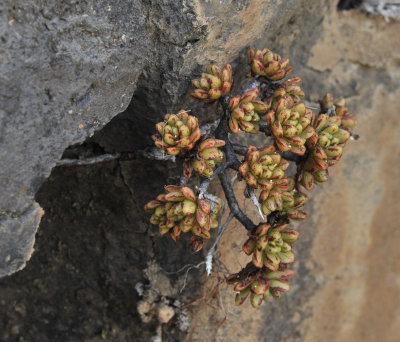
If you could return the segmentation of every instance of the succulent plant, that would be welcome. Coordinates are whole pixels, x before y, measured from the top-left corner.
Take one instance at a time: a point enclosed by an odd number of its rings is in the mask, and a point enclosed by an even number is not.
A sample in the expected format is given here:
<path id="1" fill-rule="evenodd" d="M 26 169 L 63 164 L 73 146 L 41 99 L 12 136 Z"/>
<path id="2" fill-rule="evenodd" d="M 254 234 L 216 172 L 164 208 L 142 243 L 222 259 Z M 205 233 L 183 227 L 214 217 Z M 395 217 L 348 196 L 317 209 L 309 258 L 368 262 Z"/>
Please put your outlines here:
<path id="1" fill-rule="evenodd" d="M 333 94 L 326 93 L 321 103 L 322 107 L 322 111 L 330 114 L 330 116 L 335 115 L 339 116 L 341 119 L 341 128 L 348 129 L 353 127 L 357 125 L 357 120 L 354 115 L 349 113 L 346 105 L 346 101 L 343 97 L 338 99 L 335 103 Z"/>
<path id="2" fill-rule="evenodd" d="M 255 233 L 246 241 L 242 248 L 247 255 L 252 255 L 252 263 L 258 268 L 265 267 L 272 271 L 278 270 L 280 264 L 286 264 L 294 262 L 294 255 L 292 251 L 292 244 L 298 239 L 298 232 L 293 229 L 288 228 L 287 224 L 276 225 L 271 227 L 269 224 L 260 224 L 256 229 Z"/>
<path id="3" fill-rule="evenodd" d="M 225 141 L 217 139 L 212 138 L 208 138 L 200 143 L 198 147 L 198 152 L 195 159 L 191 163 L 192 167 L 197 173 L 203 177 L 208 178 L 212 175 L 214 168 L 222 162 L 224 158 L 224 153 L 218 148 L 224 146 L 225 146 Z"/>
<path id="4" fill-rule="evenodd" d="M 249 146 L 244 161 L 239 168 L 239 172 L 248 185 L 255 189 L 259 187 L 264 190 L 269 190 L 277 186 L 282 186 L 288 183 L 285 173 L 286 170 L 289 166 L 289 162 L 282 158 L 280 154 L 276 152 L 274 146 L 271 145 L 260 150 L 259 150 L 254 146 Z"/>
<path id="5" fill-rule="evenodd" d="M 299 77 L 295 77 L 284 81 L 282 85 L 278 88 L 274 90 L 273 94 L 264 101 L 271 104 L 272 109 L 276 110 L 276 107 L 280 99 L 285 99 L 285 106 L 290 108 L 292 106 L 296 103 L 300 102 L 304 98 L 305 94 L 303 90 L 301 89 L 299 85 L 303 80 Z"/>
<path id="6" fill-rule="evenodd" d="M 326 93 L 323 98 L 321 102 L 322 102 L 322 110 L 325 112 L 332 108 L 333 108 L 334 103 L 334 99 L 332 94 L 328 93 Z"/>
<path id="7" fill-rule="evenodd" d="M 189 95 L 194 98 L 206 101 L 211 102 L 216 100 L 223 96 L 227 95 L 230 91 L 233 83 L 232 78 L 232 69 L 230 64 L 226 64 L 222 70 L 218 66 L 214 65 L 208 65 L 206 68 L 206 73 L 201 73 L 201 78 L 192 80 L 192 84 L 196 89 Z"/>
<path id="8" fill-rule="evenodd" d="M 298 192 L 295 188 L 295 181 L 292 177 L 288 177 L 288 183 L 284 185 L 280 185 L 273 188 L 269 190 L 263 190 L 260 194 L 259 201 L 261 204 L 261 208 L 264 215 L 268 215 L 273 212 L 278 211 L 286 213 L 289 218 L 296 220 L 305 220 L 307 216 L 306 213 L 297 209 L 305 204 L 308 200 L 308 196 L 302 193 Z"/>
<path id="9" fill-rule="evenodd" d="M 345 129 L 348 129 L 353 127 L 357 125 L 357 119 L 356 119 L 354 114 L 348 113 L 348 108 L 347 110 L 346 102 L 344 98 L 339 98 L 335 103 L 335 114 L 341 118 L 341 127 Z"/>
<path id="10" fill-rule="evenodd" d="M 153 139 L 157 147 L 165 150 L 168 154 L 173 155 L 183 154 L 187 151 L 192 149 L 201 136 L 198 120 L 195 116 L 189 115 L 185 110 L 181 110 L 176 114 L 165 114 L 165 120 L 156 124 L 156 129 L 158 133 L 152 136 Z"/>
<path id="11" fill-rule="evenodd" d="M 288 224 L 283 224 L 271 227 L 269 224 L 260 224 L 257 228 L 253 236 L 252 236 L 243 244 L 243 251 L 248 255 L 252 255 L 252 259 L 253 265 L 259 268 L 265 267 L 272 271 L 276 271 L 281 263 L 284 264 L 289 264 L 294 262 L 294 255 L 292 251 L 292 243 L 296 241 L 299 233 L 293 229 L 287 228 Z"/>
<path id="12" fill-rule="evenodd" d="M 251 47 L 248 52 L 248 57 L 251 68 L 252 73 L 256 75 L 264 76 L 270 80 L 276 81 L 281 79 L 287 76 L 292 71 L 293 67 L 289 65 L 289 58 L 282 58 L 279 54 L 275 53 L 270 50 L 266 48 L 262 50 L 258 50 L 254 51 Z"/>
<path id="13" fill-rule="evenodd" d="M 193 170 L 206 179 L 198 185 L 198 196 L 190 187 L 170 185 L 165 187 L 165 192 L 145 205 L 145 210 L 152 214 L 150 222 L 158 226 L 161 234 L 169 233 L 172 239 L 177 242 L 182 232 L 191 232 L 190 245 L 198 252 L 210 236 L 210 230 L 218 226 L 217 216 L 222 205 L 221 201 L 206 191 L 217 174 L 230 211 L 226 222 L 221 226 L 216 240 L 206 256 L 206 271 L 210 273 L 219 239 L 232 218 L 236 218 L 249 232 L 247 240 L 241 248 L 252 260 L 238 273 L 228 277 L 227 282 L 235 284 L 236 304 L 241 305 L 249 296 L 252 307 L 257 308 L 270 297 L 279 298 L 290 289 L 288 281 L 295 273 L 286 266 L 294 261 L 293 244 L 300 234 L 288 226 L 290 220 L 304 220 L 308 215 L 300 209 L 309 197 L 300 191 L 301 185 L 309 190 L 315 185 L 328 180 L 328 168 L 338 162 L 342 155 L 344 145 L 352 134 L 349 130 L 358 123 L 353 114 L 349 114 L 344 98 L 335 101 L 331 94 L 326 94 L 320 103 L 321 110 L 317 117 L 301 100 L 306 96 L 300 86 L 301 78 L 295 77 L 277 83 L 292 71 L 288 58 L 283 58 L 269 49 L 257 50 L 249 49 L 248 54 L 251 70 L 250 76 L 258 75 L 256 88 L 251 89 L 240 96 L 228 97 L 233 84 L 231 67 L 228 63 L 222 70 L 215 65 L 209 65 L 199 79 L 191 81 L 195 89 L 190 95 L 207 103 L 219 100 L 213 108 L 222 113 L 221 119 L 214 131 L 201 136 L 198 119 L 182 110 L 177 114 L 167 114 L 164 121 L 156 125 L 157 133 L 153 137 L 156 146 L 183 159 L 183 172 L 185 177 L 190 178 Z M 232 186 L 232 181 L 227 173 L 229 168 L 238 171 L 238 178 L 247 182 L 245 196 L 250 195 L 263 221 L 257 225 L 241 209 Z M 275 141 L 273 145 L 259 149 L 254 146 L 242 146 L 231 142 L 229 133 L 258 133 L 261 129 Z M 289 166 L 289 161 L 296 163 L 296 175 L 288 177 L 285 173 Z M 257 203 L 252 189 L 261 189 Z M 265 114 L 267 125 L 259 121 Z M 246 154 L 240 163 L 238 155 Z M 186 179 L 180 178 L 180 184 L 186 184 Z M 265 98 L 258 100 L 259 93 Z"/>
<path id="14" fill-rule="evenodd" d="M 234 280 L 234 289 L 237 293 L 235 299 L 235 304 L 238 306 L 243 304 L 250 295 L 250 304 L 255 308 L 259 308 L 263 302 L 268 300 L 271 295 L 278 300 L 281 297 L 283 293 L 288 292 L 290 288 L 288 280 L 294 276 L 294 271 L 286 268 L 278 271 L 271 271 L 265 267 L 255 272 L 254 272 L 243 279 Z"/>
<path id="15" fill-rule="evenodd" d="M 159 226 L 160 234 L 170 233 L 171 238 L 176 242 L 179 238 L 182 232 L 192 232 L 193 235 L 203 239 L 210 239 L 210 229 L 218 227 L 217 215 L 220 209 L 219 205 L 197 197 L 192 189 L 188 187 L 182 187 L 171 185 L 165 186 L 166 193 L 158 195 L 156 199 L 147 203 L 144 208 L 147 211 L 152 213 L 150 220 L 151 223 Z M 202 244 L 200 248 L 197 242 L 197 250 L 201 249 Z"/>
<path id="16" fill-rule="evenodd" d="M 341 119 L 338 115 L 330 116 L 327 114 L 321 114 L 314 123 L 316 134 L 310 138 L 307 144 L 310 150 L 309 155 L 304 165 L 301 181 L 301 183 L 307 190 L 311 190 L 314 184 L 318 184 L 327 181 L 329 175 L 327 170 L 329 166 L 332 166 L 338 162 L 342 155 L 344 146 L 350 137 L 350 133 L 348 130 L 341 128 Z"/>
<path id="17" fill-rule="evenodd" d="M 282 151 L 288 151 L 300 155 L 304 155 L 306 148 L 305 146 L 306 140 L 315 134 L 314 128 L 311 125 L 314 115 L 311 109 L 307 108 L 303 102 L 296 103 L 290 107 L 287 106 L 287 99 L 281 98 L 277 103 L 274 110 L 270 110 L 267 114 L 267 121 L 271 128 L 272 133 L 275 138 L 275 141 L 278 147 Z"/>
<path id="18" fill-rule="evenodd" d="M 229 106 L 231 113 L 231 115 L 228 122 L 231 133 L 237 133 L 241 130 L 246 132 L 255 134 L 259 132 L 259 125 L 260 115 L 265 114 L 269 108 L 264 102 L 256 100 L 258 93 L 258 88 L 253 88 L 245 93 L 244 95 L 231 98 Z"/>

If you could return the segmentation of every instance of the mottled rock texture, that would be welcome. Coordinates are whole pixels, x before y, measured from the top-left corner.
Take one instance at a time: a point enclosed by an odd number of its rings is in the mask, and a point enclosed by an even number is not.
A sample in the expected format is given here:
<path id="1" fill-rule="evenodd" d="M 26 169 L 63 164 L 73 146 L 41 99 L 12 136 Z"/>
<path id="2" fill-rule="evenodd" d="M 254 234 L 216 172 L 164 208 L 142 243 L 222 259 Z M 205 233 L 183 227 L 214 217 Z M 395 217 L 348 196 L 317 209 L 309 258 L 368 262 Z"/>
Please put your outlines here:
<path id="1" fill-rule="evenodd" d="M 28 1 L 5 1 L 0 4 L 0 57 L 0 128 L 1 132 L 0 143 L 0 228 L 0 277 L 24 267 L 25 261 L 31 255 L 34 236 L 42 211 L 34 201 L 35 194 L 67 146 L 83 140 L 106 123 L 128 105 L 137 80 L 145 64 L 149 44 L 146 29 L 146 18 L 140 1 L 97 1 Z"/>
<path id="2" fill-rule="evenodd" d="M 380 15 L 384 17 L 388 21 L 391 19 L 400 20 L 400 0 L 363 0 L 361 8 L 368 13 L 375 15 Z"/>
<path id="3" fill-rule="evenodd" d="M 300 13 L 305 16 L 316 15 L 312 22 L 321 17 L 318 10 L 319 2 L 303 8 L 304 1 L 211 1 L 206 3 L 187 1 L 86 1 L 50 2 L 32 1 L 27 4 L 23 1 L 5 1 L 0 5 L 1 23 L 1 89 L 0 126 L 1 130 L 0 207 L 0 220 L 2 236 L 0 248 L 0 277 L 13 272 L 23 267 L 32 250 L 33 240 L 37 226 L 30 223 L 40 221 L 41 211 L 34 201 L 35 194 L 67 147 L 83 140 L 104 126 L 110 119 L 130 105 L 122 129 L 136 132 L 130 140 L 129 151 L 149 143 L 148 135 L 154 122 L 160 118 L 160 113 L 176 110 L 183 105 L 190 78 L 210 62 L 222 63 L 233 62 L 246 47 L 257 42 L 275 39 L 286 30 L 293 32 L 310 32 L 313 26 L 300 24 Z M 116 142 L 114 136 L 106 131 L 102 136 L 118 149 L 122 148 L 120 141 Z M 288 46 L 279 41 L 275 46 L 285 47 L 288 53 Z M 21 235 L 17 238 L 12 227 L 17 227 Z M 12 255 L 7 252 L 10 244 L 15 251 Z M 110 126 L 119 131 L 120 127 Z"/>
<path id="4" fill-rule="evenodd" d="M 383 17 L 371 17 L 359 11 L 337 12 L 332 9 L 328 11 L 319 29 L 322 35 L 310 45 L 308 61 L 296 71 L 308 87 L 309 100 L 316 101 L 321 92 L 329 91 L 336 95 L 344 94 L 350 107 L 358 116 L 359 124 L 356 130 L 361 136 L 359 140 L 350 142 L 345 149 L 344 158 L 330 172 L 330 180 L 312 193 L 312 200 L 305 205 L 310 218 L 299 225 L 300 237 L 295 245 L 296 261 L 293 267 L 297 274 L 291 283 L 291 291 L 288 296 L 263 306 L 256 314 L 248 303 L 239 309 L 234 307 L 233 294 L 221 288 L 224 308 L 228 318 L 217 334 L 217 341 L 239 340 L 244 341 L 327 341 L 331 342 L 352 341 L 398 341 L 400 324 L 400 277 L 399 251 L 398 247 L 400 214 L 398 207 L 400 196 L 400 188 L 398 180 L 400 176 L 400 119 L 397 113 L 400 91 L 400 50 L 393 40 L 400 27 L 398 22 L 387 23 Z M 232 271 L 238 271 L 241 265 L 245 265 L 248 259 L 240 250 L 240 242 L 245 240 L 246 236 L 239 224 L 233 224 L 224 237 L 221 247 L 222 261 Z M 196 341 L 201 341 L 213 335 L 217 324 L 207 324 L 210 316 L 209 309 L 205 307 L 203 313 L 198 313 L 200 320 L 207 327 L 207 331 L 195 330 Z M 225 315 L 220 307 L 217 318 L 222 319 Z M 250 200 L 245 200 L 246 207 L 251 207 Z"/>
<path id="5" fill-rule="evenodd" d="M 163 341 L 210 341 L 214 337 L 220 341 L 398 341 L 400 286 L 397 242 L 398 238 L 399 165 L 400 147 L 398 108 L 400 88 L 399 48 L 395 43 L 400 24 L 354 11 L 336 13 L 337 1 L 212 1 L 56 2 L 2 3 L 1 82 L 1 154 L 0 263 L 3 276 L 21 268 L 31 253 L 32 257 L 24 270 L 0 280 L 0 341 L 148 341 L 161 334 Z M 205 107 L 187 97 L 191 81 L 209 62 L 233 64 L 236 94 L 247 86 L 246 50 L 250 46 L 261 48 L 267 46 L 291 58 L 297 75 L 301 76 L 309 101 L 316 102 L 325 91 L 346 97 L 350 107 L 358 114 L 360 140 L 348 144 L 343 160 L 331 171 L 331 180 L 314 192 L 312 201 L 306 205 L 311 218 L 298 226 L 301 234 L 295 248 L 297 258 L 291 292 L 279 301 L 272 301 L 256 311 L 247 304 L 239 308 L 233 306 L 234 291 L 213 277 L 205 278 L 203 264 L 187 272 L 186 264 L 196 265 L 205 259 L 202 253 L 193 253 L 184 237 L 175 247 L 170 238 L 160 236 L 142 211 L 143 205 L 161 191 L 164 184 L 177 184 L 181 165 L 170 162 L 157 162 L 144 159 L 136 151 L 149 145 L 153 126 L 165 113 L 185 108 L 191 110 L 204 122 L 215 119 L 214 107 Z M 227 231 L 220 245 L 221 260 L 230 272 L 238 271 L 248 260 L 240 250 L 247 233 L 235 221 Z M 95 157 L 106 153 L 122 157 L 101 163 L 53 167 L 61 157 L 71 159 Z M 167 300 L 177 315 L 160 329 L 156 309 Z M 243 184 L 237 183 L 237 196 L 246 209 L 252 211 L 252 204 L 242 197 Z M 154 291 L 151 300 L 134 287 L 140 283 Z M 146 317 L 141 316 L 137 308 L 140 299 L 151 307 Z M 32 252 L 33 240 L 43 209 L 44 213 Z M 188 305 L 180 309 L 177 300 Z M 218 193 L 217 181 L 211 192 Z M 190 328 L 184 330 L 186 317 Z M 220 272 L 228 272 L 221 263 Z"/>

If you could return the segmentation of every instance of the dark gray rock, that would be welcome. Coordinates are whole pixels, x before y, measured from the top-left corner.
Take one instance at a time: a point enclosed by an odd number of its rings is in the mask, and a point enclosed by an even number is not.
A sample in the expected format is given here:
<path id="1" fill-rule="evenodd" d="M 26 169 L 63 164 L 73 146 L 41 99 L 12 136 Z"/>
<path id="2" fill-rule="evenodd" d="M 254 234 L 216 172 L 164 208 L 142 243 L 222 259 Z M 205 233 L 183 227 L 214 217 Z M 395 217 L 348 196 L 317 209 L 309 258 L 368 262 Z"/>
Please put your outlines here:
<path id="1" fill-rule="evenodd" d="M 171 163 L 156 165 L 151 161 L 139 160 L 123 162 L 113 161 L 88 166 L 70 167 L 56 167 L 38 193 L 37 198 L 45 211 L 35 243 L 35 251 L 25 270 L 0 279 L 0 312 L 6 319 L 0 321 L 0 341 L 7 341 L 56 341 L 148 341 L 155 333 L 157 319 L 143 327 L 137 310 L 139 296 L 134 286 L 139 282 L 147 285 L 148 281 L 143 272 L 152 258 L 159 264 L 162 275 L 178 270 L 183 262 L 198 263 L 202 255 L 187 252 L 188 242 L 184 240 L 174 248 L 172 240 L 161 237 L 154 227 L 149 228 L 147 215 L 140 209 L 164 183 L 177 172 L 177 167 Z M 201 273 L 193 271 L 189 276 L 189 285 L 183 294 L 200 292 L 199 279 L 194 280 L 193 275 L 197 276 Z M 177 275 L 169 275 L 172 285 L 177 279 Z M 154 180 L 148 189 L 147 177 Z M 180 258 L 186 254 L 185 261 Z"/>
<path id="2" fill-rule="evenodd" d="M 35 239 L 36 230 L 40 222 L 43 212 L 38 203 L 34 202 L 32 206 L 28 207 L 25 211 L 14 216 L 14 213 L 4 213 L 2 216 L 0 231 L 1 237 L 0 244 L 2 260 L 2 265 L 5 265 L 0 270 L 0 277 L 16 271 L 24 267 L 26 259 L 29 259 L 33 251 L 33 246 Z"/>
<path id="3" fill-rule="evenodd" d="M 145 63 L 147 41 L 144 17 L 140 1 L 127 2 L 116 1 L 109 4 L 102 1 L 95 3 L 90 1 L 46 2 L 4 1 L 0 6 L 1 57 L 0 90 L 0 161 L 0 226 L 8 233 L 0 235 L 0 276 L 19 270 L 32 252 L 33 237 L 40 219 L 40 207 L 33 202 L 34 196 L 65 148 L 71 144 L 81 141 L 108 122 L 111 118 L 126 107 L 131 98 L 135 83 Z M 19 234 L 10 233 L 10 227 Z M 28 211 L 31 218 L 25 218 Z"/>
<path id="4" fill-rule="evenodd" d="M 40 222 L 40 208 L 33 203 L 35 194 L 67 147 L 85 139 L 101 128 L 117 114 L 123 111 L 131 100 L 130 109 L 125 112 L 124 122 L 130 130 L 129 146 L 118 137 L 119 126 L 110 126 L 115 134 L 104 131 L 98 134 L 97 142 L 120 151 L 123 145 L 129 150 L 149 144 L 153 125 L 164 113 L 175 111 L 185 106 L 200 115 L 205 120 L 211 117 L 201 105 L 186 98 L 191 78 L 209 63 L 245 63 L 245 52 L 249 45 L 264 46 L 269 39 L 275 47 L 286 46 L 291 36 L 285 36 L 285 31 L 294 32 L 304 23 L 296 20 L 300 14 L 317 13 L 319 2 L 307 7 L 300 7 L 307 1 L 210 1 L 206 3 L 168 0 L 162 1 L 69 1 L 31 2 L 5 0 L 0 6 L 1 57 L 0 72 L 0 161 L 0 227 L 7 232 L 11 224 L 30 238 L 9 240 L 12 234 L 1 234 L 0 239 L 0 274 L 4 275 L 16 271 L 15 265 L 23 265 L 30 254 L 35 228 L 21 216 L 30 211 L 33 222 Z M 244 68 L 240 68 L 239 76 L 244 76 Z M 15 250 L 12 255 L 5 251 Z"/>

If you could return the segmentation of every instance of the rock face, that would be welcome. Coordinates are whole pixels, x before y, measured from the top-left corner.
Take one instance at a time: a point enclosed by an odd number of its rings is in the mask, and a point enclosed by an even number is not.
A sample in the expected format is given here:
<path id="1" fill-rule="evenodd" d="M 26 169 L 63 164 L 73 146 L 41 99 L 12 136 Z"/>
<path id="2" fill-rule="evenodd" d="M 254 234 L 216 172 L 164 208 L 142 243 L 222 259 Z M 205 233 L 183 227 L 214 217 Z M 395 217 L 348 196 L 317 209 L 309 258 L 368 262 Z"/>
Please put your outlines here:
<path id="1" fill-rule="evenodd" d="M 378 0 L 363 0 L 361 8 L 366 12 L 374 15 L 378 15 L 382 16 L 388 21 L 391 19 L 400 20 L 400 4 L 398 1 Z"/>
<path id="2" fill-rule="evenodd" d="M 42 213 L 33 197 L 67 147 L 83 140 L 101 128 L 113 117 L 124 110 L 130 102 L 136 113 L 129 116 L 129 123 L 140 133 L 136 138 L 136 147 L 149 143 L 142 137 L 150 131 L 151 123 L 157 120 L 162 112 L 174 110 L 183 103 L 180 99 L 187 90 L 190 77 L 210 62 L 223 63 L 233 61 L 244 48 L 267 35 L 271 37 L 284 26 L 301 7 L 302 2 L 290 1 L 213 1 L 206 3 L 179 1 L 121 1 L 73 2 L 63 3 L 52 1 L 43 6 L 41 2 L 25 2 L 6 1 L 1 4 L 1 97 L 0 120 L 1 136 L 0 203 L 0 223 L 2 235 L 0 245 L 0 277 L 13 272 L 24 266 L 31 253 L 36 229 Z M 312 6 L 303 13 L 315 11 L 316 6 Z M 15 226 L 20 233 L 16 238 Z M 131 102 L 133 91 L 137 88 L 135 95 Z M 275 23 L 276 16 L 282 19 Z"/>
<path id="3" fill-rule="evenodd" d="M 398 171 L 393 162 L 400 153 L 397 116 L 400 76 L 398 47 L 392 40 L 400 29 L 399 24 L 356 11 L 336 13 L 337 1 L 207 1 L 147 1 L 47 2 L 44 8 L 38 0 L 28 4 L 7 1 L 1 4 L 1 67 L 0 150 L 2 165 L 0 169 L 0 277 L 22 268 L 32 254 L 32 259 L 22 271 L 0 280 L 0 341 L 147 341 L 151 340 L 182 341 L 188 336 L 194 341 L 210 340 L 214 335 L 218 341 L 297 341 L 398 340 L 399 324 L 396 304 L 400 299 L 396 224 L 400 219 L 395 207 L 399 199 Z M 143 204 L 162 191 L 163 184 L 177 184 L 181 165 L 167 161 L 154 162 L 144 158 L 136 151 L 151 144 L 153 125 L 166 113 L 188 108 L 204 122 L 215 118 L 215 107 L 206 107 L 188 98 L 190 82 L 209 63 L 232 63 L 237 94 L 248 85 L 246 55 L 248 46 L 259 48 L 267 46 L 291 58 L 296 74 L 301 76 L 309 101 L 316 102 L 325 91 L 346 97 L 350 107 L 358 114 L 361 139 L 347 146 L 343 161 L 333 168 L 330 181 L 317 190 L 307 208 L 311 219 L 300 225 L 301 238 L 296 244 L 295 278 L 289 295 L 256 311 L 247 305 L 236 309 L 233 305 L 234 292 L 214 278 L 203 278 L 203 265 L 188 269 L 187 265 L 195 265 L 204 260 L 204 255 L 191 253 L 185 236 L 175 247 L 170 239 L 160 236 L 142 211 Z M 247 234 L 238 224 L 231 224 L 220 245 L 221 260 L 231 273 L 248 261 L 239 249 Z M 101 163 L 65 163 L 53 168 L 61 158 L 93 160 L 104 154 L 112 156 Z M 163 324 L 161 308 L 174 316 L 167 324 Z M 247 209 L 252 205 L 239 198 Z M 237 184 L 239 197 L 242 188 Z"/>
<path id="4" fill-rule="evenodd" d="M 338 12 L 331 9 L 326 15 L 319 29 L 322 35 L 310 45 L 308 60 L 295 73 L 302 77 L 310 100 L 316 101 L 321 93 L 329 91 L 336 95 L 343 94 L 359 121 L 355 131 L 361 135 L 360 140 L 349 142 L 345 149 L 344 157 L 330 172 L 330 180 L 311 193 L 311 200 L 305 207 L 310 217 L 297 226 L 301 236 L 295 245 L 296 261 L 293 266 L 296 275 L 291 284 L 291 291 L 287 297 L 267 303 L 257 312 L 249 305 L 235 308 L 232 289 L 221 288 L 222 300 L 213 302 L 218 308 L 217 318 L 222 320 L 226 311 L 228 319 L 218 330 L 216 341 L 242 340 L 247 341 L 395 341 L 399 340 L 399 309 L 397 304 L 400 299 L 398 248 L 400 214 L 398 210 L 400 173 L 398 158 L 400 152 L 399 117 L 395 108 L 399 107 L 400 83 L 400 70 L 398 64 L 400 49 L 392 43 L 392 39 L 400 28 L 398 21 L 387 23 L 384 18 L 368 16 L 360 11 Z M 239 224 L 233 224 L 223 239 L 220 247 L 222 262 L 234 273 L 247 263 L 248 259 L 240 250 L 240 241 L 244 241 L 247 236 Z M 208 324 L 210 313 L 205 307 L 203 312 L 197 311 L 199 318 L 198 325 L 206 328 L 194 332 L 198 342 L 213 335 L 217 326 Z M 250 201 L 242 199 L 247 207 L 251 207 Z M 243 191 L 238 184 L 238 196 Z"/>
<path id="5" fill-rule="evenodd" d="M 42 212 L 34 199 L 35 194 L 66 147 L 83 140 L 106 123 L 128 105 L 137 80 L 145 64 L 147 49 L 146 19 L 139 1 L 127 2 L 117 1 L 110 4 L 103 2 L 69 2 L 49 1 L 44 7 L 42 2 L 3 1 L 1 5 L 1 47 L 0 126 L 1 130 L 0 149 L 1 166 L 0 171 L 0 235 L 0 277 L 13 272 L 24 266 L 26 259 L 31 255 L 34 237 Z"/>

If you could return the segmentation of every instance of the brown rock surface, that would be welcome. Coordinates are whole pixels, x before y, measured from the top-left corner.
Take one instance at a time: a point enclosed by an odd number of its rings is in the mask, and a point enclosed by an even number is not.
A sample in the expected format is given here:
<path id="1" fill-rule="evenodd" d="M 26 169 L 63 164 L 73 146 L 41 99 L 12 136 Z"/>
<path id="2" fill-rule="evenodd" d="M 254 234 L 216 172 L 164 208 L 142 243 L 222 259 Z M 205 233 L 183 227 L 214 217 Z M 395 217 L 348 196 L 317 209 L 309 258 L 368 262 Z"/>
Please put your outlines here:
<path id="1" fill-rule="evenodd" d="M 361 136 L 359 140 L 350 142 L 345 149 L 344 157 L 338 165 L 332 168 L 330 180 L 313 192 L 311 202 L 306 205 L 309 216 L 308 220 L 298 225 L 301 235 L 295 247 L 297 257 L 294 267 L 297 276 L 291 283 L 292 291 L 281 300 L 268 302 L 259 310 L 254 310 L 247 301 L 241 308 L 234 307 L 234 292 L 226 292 L 223 286 L 221 305 L 214 303 L 219 309 L 219 316 L 224 317 L 223 310 L 228 313 L 226 322 L 219 328 L 216 335 L 218 341 L 398 341 L 400 324 L 400 251 L 398 247 L 400 214 L 399 205 L 400 193 L 400 118 L 396 110 L 400 105 L 400 70 L 399 66 L 400 48 L 396 43 L 400 25 L 397 21 L 388 23 L 381 17 L 371 17 L 358 11 L 341 12 L 329 11 L 323 21 L 321 35 L 312 47 L 310 56 L 304 69 L 294 71 L 304 79 L 305 88 L 313 76 L 316 80 L 315 85 L 310 87 L 308 95 L 315 102 L 323 91 L 332 91 L 336 96 L 345 95 L 352 112 L 356 112 L 359 123 L 356 130 Z M 220 246 L 221 260 L 231 272 L 236 272 L 249 260 L 240 249 L 247 235 L 236 221 L 231 225 Z M 203 330 L 195 334 L 195 341 L 202 341 L 205 335 Z M 208 321 L 209 313 L 207 309 L 202 322 Z M 208 337 L 213 334 L 215 330 L 207 329 Z M 247 199 L 246 208 L 252 204 Z"/>
<path id="2" fill-rule="evenodd" d="M 376 17 L 372 18 L 358 12 L 348 12 L 340 15 L 333 14 L 324 26 L 326 34 L 312 49 L 313 57 L 308 61 L 314 68 L 325 70 L 317 61 L 324 57 L 333 70 L 327 79 L 328 85 L 341 78 L 334 72 L 344 68 L 342 64 L 350 65 L 342 73 L 345 78 L 356 81 L 355 94 L 349 101 L 358 115 L 359 123 L 357 130 L 361 135 L 360 139 L 348 147 L 343 162 L 334 169 L 332 180 L 315 198 L 313 212 L 318 211 L 318 216 L 312 225 L 318 228 L 312 250 L 312 260 L 318 260 L 316 270 L 324 283 L 311 299 L 310 304 L 313 308 L 313 315 L 303 323 L 304 341 L 314 341 L 322 338 L 326 341 L 398 341 L 400 324 L 400 277 L 399 250 L 397 244 L 400 234 L 399 228 L 400 170 L 400 119 L 396 109 L 400 104 L 400 72 L 399 68 L 400 48 L 393 40 L 400 30 L 400 22 L 387 22 L 382 18 Z M 327 61 L 326 56 L 332 56 Z"/>

